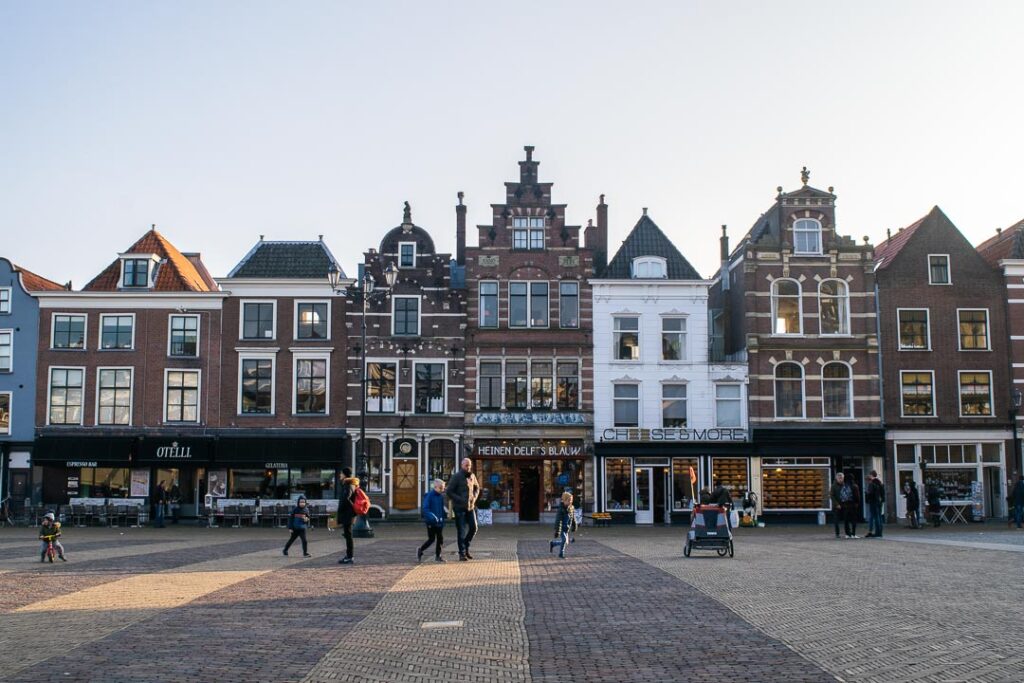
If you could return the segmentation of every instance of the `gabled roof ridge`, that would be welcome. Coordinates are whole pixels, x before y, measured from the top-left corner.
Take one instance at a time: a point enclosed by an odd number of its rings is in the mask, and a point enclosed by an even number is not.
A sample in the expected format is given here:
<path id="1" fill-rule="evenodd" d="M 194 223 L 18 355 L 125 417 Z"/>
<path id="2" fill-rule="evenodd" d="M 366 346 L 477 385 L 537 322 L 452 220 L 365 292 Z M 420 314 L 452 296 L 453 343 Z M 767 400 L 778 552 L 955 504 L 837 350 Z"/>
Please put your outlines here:
<path id="1" fill-rule="evenodd" d="M 58 283 L 16 264 L 12 264 L 15 271 L 21 275 L 21 281 L 23 288 L 27 291 L 52 291 L 65 290 L 66 286 Z"/>
<path id="2" fill-rule="evenodd" d="M 875 246 L 874 253 L 876 268 L 881 269 L 890 265 L 922 225 L 935 214 L 945 216 L 936 204 L 928 213 Z"/>
<path id="3" fill-rule="evenodd" d="M 624 239 L 600 276 L 618 279 L 629 277 L 631 263 L 634 258 L 645 256 L 659 256 L 666 259 L 666 271 L 667 279 L 701 279 L 700 275 L 693 267 L 668 236 L 646 212 L 646 210 Z M 651 251 L 651 245 L 641 243 L 645 241 L 657 241 L 656 251 Z"/>
<path id="4" fill-rule="evenodd" d="M 166 276 L 163 268 L 157 269 L 151 291 L 189 291 L 204 292 L 213 291 L 209 284 L 201 275 L 195 265 L 164 236 L 153 226 L 122 253 L 153 253 L 169 266 Z M 118 279 L 120 271 L 120 259 L 116 259 L 85 285 L 81 290 L 117 291 L 120 286 Z"/>

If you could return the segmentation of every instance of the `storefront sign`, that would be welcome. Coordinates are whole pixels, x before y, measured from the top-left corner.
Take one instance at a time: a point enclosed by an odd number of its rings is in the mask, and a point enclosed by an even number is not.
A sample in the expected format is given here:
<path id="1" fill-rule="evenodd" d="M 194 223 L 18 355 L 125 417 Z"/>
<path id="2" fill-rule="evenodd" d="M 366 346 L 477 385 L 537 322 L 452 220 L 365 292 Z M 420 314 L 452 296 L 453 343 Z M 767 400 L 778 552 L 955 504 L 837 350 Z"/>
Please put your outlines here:
<path id="1" fill-rule="evenodd" d="M 151 437 L 142 440 L 139 444 L 135 461 L 141 463 L 162 465 L 171 462 L 197 462 L 204 463 L 210 460 L 210 440 L 202 438 L 174 439 Z"/>
<path id="2" fill-rule="evenodd" d="M 475 451 L 476 455 L 484 457 L 515 457 L 534 458 L 557 457 L 578 457 L 583 455 L 583 447 L 581 443 L 552 443 L 550 444 L 525 444 L 521 445 L 511 444 L 477 445 Z"/>
<path id="3" fill-rule="evenodd" d="M 156 449 L 156 457 L 159 459 L 191 459 L 192 455 L 190 446 L 182 445 L 180 447 L 178 442 L 172 442 L 170 446 L 164 446 Z"/>
<path id="4" fill-rule="evenodd" d="M 524 411 L 526 412 L 499 412 L 477 413 L 474 417 L 474 425 L 589 425 L 589 416 L 581 413 L 547 412 L 540 412 Z"/>
<path id="5" fill-rule="evenodd" d="M 737 428 L 716 428 L 698 429 L 676 428 L 654 428 L 650 429 L 628 428 L 609 428 L 602 431 L 601 441 L 646 441 L 697 442 L 746 441 L 747 433 L 745 429 Z"/>
<path id="6" fill-rule="evenodd" d="M 67 461 L 65 466 L 69 468 L 90 467 L 97 467 L 98 465 L 97 461 Z"/>
<path id="7" fill-rule="evenodd" d="M 289 469 L 289 463 L 275 462 L 268 462 L 264 464 L 264 469 Z"/>

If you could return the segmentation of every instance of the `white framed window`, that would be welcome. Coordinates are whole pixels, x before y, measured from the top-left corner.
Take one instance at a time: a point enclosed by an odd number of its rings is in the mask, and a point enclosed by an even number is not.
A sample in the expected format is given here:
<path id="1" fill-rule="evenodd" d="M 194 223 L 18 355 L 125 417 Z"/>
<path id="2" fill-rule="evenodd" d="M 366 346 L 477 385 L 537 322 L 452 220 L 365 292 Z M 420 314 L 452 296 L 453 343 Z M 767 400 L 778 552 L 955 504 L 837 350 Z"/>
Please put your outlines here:
<path id="1" fill-rule="evenodd" d="M 526 360 L 505 360 L 505 381 L 504 400 L 506 409 L 525 410 L 529 407 L 529 385 L 528 364 Z"/>
<path id="2" fill-rule="evenodd" d="M 802 335 L 802 300 L 800 283 L 793 279 L 777 279 L 772 282 L 771 289 L 772 321 L 772 335 Z"/>
<path id="3" fill-rule="evenodd" d="M 498 316 L 499 312 L 499 283 L 495 281 L 483 281 L 479 283 L 479 326 L 482 328 L 496 328 L 500 325 Z"/>
<path id="4" fill-rule="evenodd" d="M 7 314 L 11 313 L 12 299 L 12 288 L 8 287 L 0 287 L 0 314 Z"/>
<path id="5" fill-rule="evenodd" d="M 992 388 L 992 371 L 958 371 L 960 415 L 962 417 L 991 417 L 995 415 Z"/>
<path id="6" fill-rule="evenodd" d="M 394 413 L 396 409 L 397 386 L 396 382 L 397 364 L 392 362 L 367 361 L 366 365 L 367 391 L 366 397 L 367 402 L 366 411 L 370 413 Z"/>
<path id="7" fill-rule="evenodd" d="M 682 361 L 687 359 L 686 338 L 686 331 L 687 319 L 682 317 L 662 317 L 662 361 Z"/>
<path id="8" fill-rule="evenodd" d="M 549 314 L 550 310 L 549 299 L 549 282 L 530 282 L 530 326 L 536 328 L 547 328 L 549 325 Z"/>
<path id="9" fill-rule="evenodd" d="M 531 389 L 530 408 L 534 410 L 551 410 L 554 406 L 554 395 L 553 362 L 549 360 L 533 360 L 530 364 L 530 383 Z"/>
<path id="10" fill-rule="evenodd" d="M 651 256 L 635 257 L 632 263 L 632 277 L 635 279 L 662 279 L 667 277 L 667 259 L 661 257 Z"/>
<path id="11" fill-rule="evenodd" d="M 991 351 L 988 317 L 988 309 L 957 309 L 958 321 L 958 328 L 959 350 L 964 351 Z"/>
<path id="12" fill-rule="evenodd" d="M 420 336 L 420 316 L 419 307 L 420 301 L 419 296 L 396 295 L 392 297 L 392 336 Z"/>
<path id="13" fill-rule="evenodd" d="M 819 324 L 820 334 L 824 336 L 838 336 L 850 334 L 849 295 L 847 283 L 837 279 L 822 280 L 819 286 Z"/>
<path id="14" fill-rule="evenodd" d="M 640 418 L 639 385 L 634 383 L 615 383 L 613 387 L 613 422 L 615 427 L 638 427 Z"/>
<path id="15" fill-rule="evenodd" d="M 13 402 L 12 392 L 0 392 L 0 434 L 5 435 L 11 434 L 12 426 L 12 400 Z"/>
<path id="16" fill-rule="evenodd" d="M 928 264 L 929 284 L 934 285 L 948 285 L 952 284 L 951 280 L 950 263 L 950 258 L 948 254 L 928 254 Z"/>
<path id="17" fill-rule="evenodd" d="M 904 370 L 900 372 L 901 394 L 901 417 L 935 417 L 934 382 L 934 372 L 930 370 Z"/>
<path id="18" fill-rule="evenodd" d="M 182 357 L 191 358 L 198 357 L 199 346 L 198 342 L 199 338 L 200 316 L 191 314 L 170 314 L 168 322 L 168 357 Z"/>
<path id="19" fill-rule="evenodd" d="M 243 355 L 239 356 L 239 389 L 237 409 L 239 415 L 275 415 L 276 375 L 276 356 L 272 353 Z"/>
<path id="20" fill-rule="evenodd" d="M 824 419 L 853 419 L 853 375 L 850 366 L 844 362 L 832 361 L 824 364 L 822 368 L 822 415 Z"/>
<path id="21" fill-rule="evenodd" d="M 273 300 L 240 300 L 240 319 L 239 340 L 271 340 L 276 339 L 276 312 L 277 302 Z"/>
<path id="22" fill-rule="evenodd" d="M 398 268 L 414 268 L 416 264 L 416 242 L 398 242 Z"/>
<path id="23" fill-rule="evenodd" d="M 132 422 L 133 394 L 133 367 L 98 367 L 97 371 L 96 400 L 96 425 L 107 425 L 130 426 Z"/>
<path id="24" fill-rule="evenodd" d="M 545 246 L 545 236 L 544 232 L 545 222 L 544 217 L 512 217 L 512 245 L 514 250 L 543 250 Z"/>
<path id="25" fill-rule="evenodd" d="M 631 458 L 605 458 L 605 499 L 604 510 L 609 511 L 629 511 L 633 509 L 634 482 L 633 477 L 634 472 Z"/>
<path id="26" fill-rule="evenodd" d="M 613 321 L 613 361 L 640 361 L 639 316 L 614 316 Z"/>
<path id="27" fill-rule="evenodd" d="M 164 369 L 164 421 L 168 423 L 200 423 L 201 370 L 186 370 Z"/>
<path id="28" fill-rule="evenodd" d="M 151 280 L 150 271 L 155 262 L 151 257 L 140 257 L 134 256 L 121 259 L 121 277 L 120 279 L 122 288 L 148 288 L 151 284 Z"/>
<path id="29" fill-rule="evenodd" d="M 579 314 L 580 310 L 579 301 L 579 283 L 574 281 L 563 281 L 559 283 L 559 326 L 563 329 L 575 329 L 579 327 Z"/>
<path id="30" fill-rule="evenodd" d="M 498 360 L 480 360 L 479 367 L 477 389 L 477 403 L 479 409 L 502 409 L 502 362 Z"/>
<path id="31" fill-rule="evenodd" d="M 49 368 L 47 425 L 82 425 L 84 402 L 84 385 L 85 367 L 63 367 L 55 366 Z"/>
<path id="32" fill-rule="evenodd" d="M 445 414 L 446 410 L 446 364 L 442 362 L 414 362 L 414 412 L 418 414 Z"/>
<path id="33" fill-rule="evenodd" d="M 557 360 L 556 365 L 556 409 L 561 410 L 576 410 L 579 406 L 580 374 L 579 361 L 574 360 Z"/>
<path id="34" fill-rule="evenodd" d="M 0 372 L 13 372 L 13 330 L 10 329 L 0 330 Z"/>
<path id="35" fill-rule="evenodd" d="M 662 383 L 662 428 L 686 428 L 688 423 L 687 416 L 687 385 L 683 383 Z"/>
<path id="36" fill-rule="evenodd" d="M 83 314 L 76 314 L 54 313 L 51 317 L 51 331 L 50 348 L 55 350 L 59 349 L 86 350 L 87 328 L 87 316 Z"/>
<path id="37" fill-rule="evenodd" d="M 549 283 L 545 281 L 510 281 L 509 286 L 509 327 L 514 328 L 526 327 L 545 328 L 549 327 Z"/>
<path id="38" fill-rule="evenodd" d="M 721 428 L 738 428 L 742 426 L 742 386 L 738 383 L 715 383 L 715 426 Z"/>
<path id="39" fill-rule="evenodd" d="M 329 415 L 329 401 L 330 379 L 329 375 L 330 361 L 329 355 L 322 354 L 296 353 L 293 357 L 293 368 L 292 415 Z"/>
<path id="40" fill-rule="evenodd" d="M 100 331 L 99 348 L 103 350 L 134 350 L 135 314 L 100 314 Z"/>
<path id="41" fill-rule="evenodd" d="M 294 304 L 293 325 L 295 340 L 330 340 L 331 320 L 330 302 L 326 300 L 296 300 Z"/>
<path id="42" fill-rule="evenodd" d="M 930 350 L 930 332 L 929 309 L 897 309 L 898 340 L 899 350 Z"/>
<path id="43" fill-rule="evenodd" d="M 817 255 L 822 253 L 822 228 L 821 224 L 818 220 L 809 218 L 802 218 L 795 221 L 793 225 L 794 247 L 794 254 L 807 255 Z"/>
<path id="44" fill-rule="evenodd" d="M 774 377 L 775 397 L 775 419 L 803 419 L 806 413 L 805 408 L 804 374 L 802 365 L 795 362 L 788 361 L 779 363 L 775 366 Z"/>

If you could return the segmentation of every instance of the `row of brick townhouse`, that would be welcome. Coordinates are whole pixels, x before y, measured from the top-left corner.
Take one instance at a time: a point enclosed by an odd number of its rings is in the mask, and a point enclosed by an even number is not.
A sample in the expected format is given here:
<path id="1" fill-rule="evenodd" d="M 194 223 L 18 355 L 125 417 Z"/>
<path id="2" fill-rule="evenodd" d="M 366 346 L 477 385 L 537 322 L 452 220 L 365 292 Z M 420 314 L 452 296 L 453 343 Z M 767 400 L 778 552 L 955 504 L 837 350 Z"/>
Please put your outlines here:
<path id="1" fill-rule="evenodd" d="M 258 241 L 225 277 L 211 278 L 198 253 L 181 252 L 153 228 L 78 291 L 9 266 L 0 275 L 0 431 L 3 496 L 52 505 L 129 499 L 145 507 L 161 484 L 173 490 L 183 516 L 203 516 L 211 504 L 280 505 L 301 494 L 330 509 L 343 465 L 354 466 L 379 518 L 415 517 L 431 479 L 449 477 L 462 457 L 473 457 L 483 487 L 481 505 L 495 522 L 547 521 L 562 491 L 571 490 L 586 513 L 607 512 L 617 523 L 685 523 L 700 489 L 722 480 L 738 499 L 754 493 L 763 516 L 812 522 L 830 509 L 828 486 L 838 471 L 863 484 L 869 470 L 882 471 L 891 493 L 905 485 L 938 488 L 950 519 L 1004 516 L 1006 482 L 1020 467 L 1018 417 L 1024 372 L 1024 238 L 1021 223 L 974 249 L 938 208 L 876 246 L 848 235 L 837 216 L 835 193 L 810 186 L 806 168 L 795 191 L 778 190 L 775 200 L 731 249 L 725 226 L 719 236 L 720 268 L 703 278 L 645 208 L 622 243 L 611 251 L 605 195 L 586 225 L 572 224 L 528 146 L 517 176 L 467 245 L 467 206 L 460 192 L 455 209 L 455 254 L 437 252 L 434 230 L 415 224 L 407 202 L 400 222 L 366 248 L 350 278 L 323 240 Z M 890 514 L 904 516 L 903 498 L 889 493 Z"/>

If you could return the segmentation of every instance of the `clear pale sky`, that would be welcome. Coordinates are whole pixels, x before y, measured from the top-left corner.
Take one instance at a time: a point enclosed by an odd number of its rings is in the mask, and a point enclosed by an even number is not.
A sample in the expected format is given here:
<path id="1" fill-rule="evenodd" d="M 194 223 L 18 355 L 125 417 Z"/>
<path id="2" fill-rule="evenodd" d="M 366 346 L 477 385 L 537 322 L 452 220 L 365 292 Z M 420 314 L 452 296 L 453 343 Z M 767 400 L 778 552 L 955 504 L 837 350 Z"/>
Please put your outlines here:
<path id="1" fill-rule="evenodd" d="M 610 205 L 611 252 L 646 208 L 705 277 L 716 269 L 719 225 L 728 223 L 734 243 L 773 201 L 776 186 L 796 189 L 802 165 L 812 169 L 811 185 L 836 188 L 839 231 L 880 242 L 886 230 L 911 223 L 938 203 L 974 244 L 1024 217 L 1024 2 L 650 2 L 363 3 L 195 2 L 6 2 L 0 3 L 0 254 L 44 275 L 81 286 L 153 224 L 183 251 L 201 251 L 213 275 L 225 275 L 257 239 L 325 239 L 350 273 L 360 254 L 401 221 L 402 201 L 411 201 L 414 221 L 432 232 L 439 250 L 453 250 L 456 191 L 465 191 L 471 225 L 490 222 L 489 203 L 503 201 L 503 181 L 515 179 L 524 144 L 535 145 L 542 181 L 550 181 L 571 222 L 586 225 L 602 192 Z"/>

